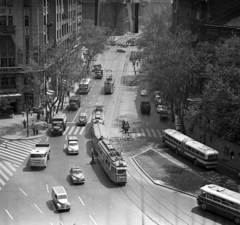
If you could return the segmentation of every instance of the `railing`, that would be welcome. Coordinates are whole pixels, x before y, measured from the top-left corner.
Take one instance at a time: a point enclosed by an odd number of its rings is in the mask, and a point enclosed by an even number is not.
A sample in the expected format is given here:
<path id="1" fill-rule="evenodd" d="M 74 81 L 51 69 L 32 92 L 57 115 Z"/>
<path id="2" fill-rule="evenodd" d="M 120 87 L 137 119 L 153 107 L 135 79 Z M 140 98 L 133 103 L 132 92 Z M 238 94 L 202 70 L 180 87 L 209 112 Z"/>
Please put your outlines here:
<path id="1" fill-rule="evenodd" d="M 15 26 L 7 26 L 3 27 L 0 27 L 0 33 L 5 33 L 3 34 L 10 33 L 15 33 Z"/>

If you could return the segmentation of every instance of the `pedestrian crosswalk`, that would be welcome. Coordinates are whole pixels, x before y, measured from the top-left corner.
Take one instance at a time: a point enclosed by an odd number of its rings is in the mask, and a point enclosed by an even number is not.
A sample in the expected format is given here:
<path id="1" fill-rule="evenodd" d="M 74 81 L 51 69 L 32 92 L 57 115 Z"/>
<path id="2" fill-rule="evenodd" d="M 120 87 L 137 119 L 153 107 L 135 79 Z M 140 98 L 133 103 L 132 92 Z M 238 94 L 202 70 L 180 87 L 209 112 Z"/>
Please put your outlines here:
<path id="1" fill-rule="evenodd" d="M 160 129 L 144 128 L 132 128 L 130 131 L 131 134 L 133 138 L 142 137 L 158 138 L 162 138 L 162 135 Z"/>
<path id="2" fill-rule="evenodd" d="M 65 131 L 64 131 L 63 135 L 82 135 L 84 133 L 85 127 L 84 125 L 84 127 L 74 126 L 67 126 Z"/>
<path id="3" fill-rule="evenodd" d="M 33 148 L 41 139 L 39 138 L 36 139 L 19 141 L 4 141 L 0 146 L 0 159 L 14 164 L 19 165 L 27 158 L 30 152 Z"/>
<path id="4" fill-rule="evenodd" d="M 2 188 L 14 173 L 19 166 L 28 156 L 30 152 L 33 148 L 41 139 L 39 137 L 38 139 L 19 141 L 4 141 L 0 146 L 0 191 Z"/>

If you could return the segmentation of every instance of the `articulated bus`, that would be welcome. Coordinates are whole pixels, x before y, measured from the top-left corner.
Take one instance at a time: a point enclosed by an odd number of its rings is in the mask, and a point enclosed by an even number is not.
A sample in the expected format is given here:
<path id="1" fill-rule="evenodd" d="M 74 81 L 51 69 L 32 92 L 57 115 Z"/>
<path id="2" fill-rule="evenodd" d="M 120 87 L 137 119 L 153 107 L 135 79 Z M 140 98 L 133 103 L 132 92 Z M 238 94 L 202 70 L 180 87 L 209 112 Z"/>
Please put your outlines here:
<path id="1" fill-rule="evenodd" d="M 108 70 L 106 71 L 107 75 L 106 79 L 104 83 L 104 90 L 105 94 L 112 94 L 114 91 L 115 85 L 115 81 L 112 74 L 112 70 Z"/>
<path id="2" fill-rule="evenodd" d="M 240 193 L 235 192 L 222 187 L 218 186 L 214 184 L 208 184 L 201 188 L 200 189 L 200 193 L 197 198 L 198 205 L 204 210 L 208 210 L 213 211 L 213 212 L 228 218 L 232 220 L 237 224 L 240 224 Z"/>
<path id="3" fill-rule="evenodd" d="M 120 151 L 116 150 L 110 142 L 109 140 L 101 140 L 103 141 L 99 141 L 97 151 L 98 155 L 98 159 L 102 167 L 107 174 L 110 180 L 117 184 L 125 185 L 127 181 L 127 169 L 125 160 L 122 158 L 121 153 Z"/>
<path id="4" fill-rule="evenodd" d="M 84 80 L 83 78 L 79 84 L 79 94 L 88 94 L 90 90 L 91 86 L 91 79 L 89 78 L 84 78 Z"/>
<path id="5" fill-rule="evenodd" d="M 109 133 L 106 127 L 101 123 L 97 122 L 98 123 L 93 123 L 92 128 L 92 134 L 93 148 L 96 153 L 97 153 L 97 149 L 99 141 L 104 140 L 109 140 Z"/>
<path id="6" fill-rule="evenodd" d="M 218 162 L 218 151 L 215 150 L 201 143 L 196 141 L 185 135 L 173 129 L 165 129 L 163 133 L 163 143 L 174 150 L 176 154 L 180 154 L 192 160 L 193 160 L 194 164 L 196 165 L 200 164 L 206 168 L 214 168 L 217 166 Z"/>

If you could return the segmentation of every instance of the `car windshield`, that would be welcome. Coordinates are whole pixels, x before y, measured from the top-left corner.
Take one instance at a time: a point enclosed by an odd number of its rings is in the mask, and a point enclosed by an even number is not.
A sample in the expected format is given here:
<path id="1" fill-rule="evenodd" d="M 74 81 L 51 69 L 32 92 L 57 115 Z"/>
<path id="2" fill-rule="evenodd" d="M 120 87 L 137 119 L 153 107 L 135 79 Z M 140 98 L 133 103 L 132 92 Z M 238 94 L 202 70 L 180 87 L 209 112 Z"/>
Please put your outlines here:
<path id="1" fill-rule="evenodd" d="M 75 142 L 70 141 L 72 142 L 69 142 L 69 146 L 77 146 L 78 145 L 77 142 L 73 141 Z"/>
<path id="2" fill-rule="evenodd" d="M 83 120 L 87 117 L 83 116 L 78 117 L 82 120 Z"/>
<path id="3" fill-rule="evenodd" d="M 60 195 L 59 194 L 58 199 L 67 199 L 67 196 L 65 195 Z"/>
<path id="4" fill-rule="evenodd" d="M 82 170 L 80 169 L 73 169 L 72 172 L 74 174 L 78 174 L 82 173 Z"/>

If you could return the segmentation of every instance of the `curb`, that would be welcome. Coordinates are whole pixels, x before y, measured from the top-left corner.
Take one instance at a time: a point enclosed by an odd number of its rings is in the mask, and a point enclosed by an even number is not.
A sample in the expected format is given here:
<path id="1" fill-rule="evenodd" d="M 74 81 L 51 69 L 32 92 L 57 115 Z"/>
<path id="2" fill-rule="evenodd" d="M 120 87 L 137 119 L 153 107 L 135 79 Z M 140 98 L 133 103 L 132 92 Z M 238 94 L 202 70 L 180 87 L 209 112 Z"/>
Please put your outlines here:
<path id="1" fill-rule="evenodd" d="M 132 159 L 142 172 L 156 185 L 166 188 L 170 189 L 177 192 L 187 195 L 191 197 L 197 198 L 197 196 L 186 192 L 180 190 L 166 185 L 160 184 L 154 181 L 138 163 L 135 159 L 135 157 L 142 154 L 143 152 L 138 154 L 137 154 L 132 157 Z M 145 152 L 149 150 L 151 149 L 147 149 L 148 150 L 144 151 Z M 156 150 L 152 149 L 151 150 L 155 151 Z"/>
<path id="2" fill-rule="evenodd" d="M 16 141 L 27 140 L 31 140 L 39 138 L 41 138 L 47 135 L 48 131 L 47 131 L 43 134 L 39 135 L 30 137 L 26 137 L 12 138 L 6 138 L 3 136 L 4 137 L 0 137 L 0 139 L 4 140 L 5 141 Z"/>

